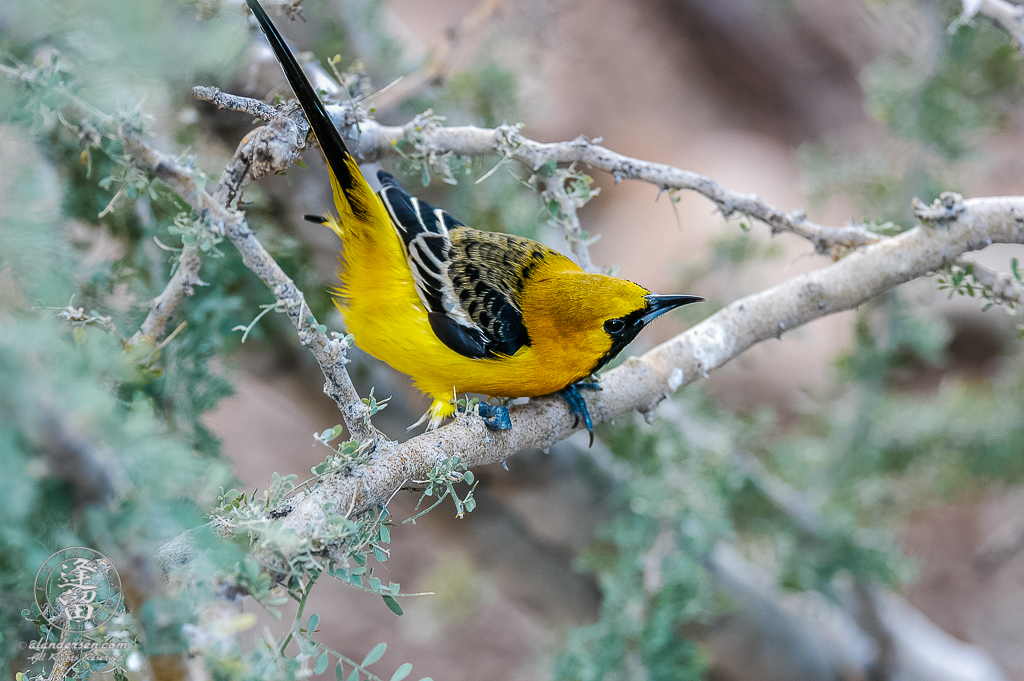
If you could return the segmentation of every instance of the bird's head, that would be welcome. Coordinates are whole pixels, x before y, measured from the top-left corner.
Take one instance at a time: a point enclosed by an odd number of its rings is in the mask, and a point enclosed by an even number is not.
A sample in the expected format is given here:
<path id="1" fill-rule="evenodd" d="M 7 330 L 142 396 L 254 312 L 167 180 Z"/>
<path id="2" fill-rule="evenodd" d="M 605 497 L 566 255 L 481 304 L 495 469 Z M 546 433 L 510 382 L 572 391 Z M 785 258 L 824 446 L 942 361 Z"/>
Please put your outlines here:
<path id="1" fill-rule="evenodd" d="M 551 336 L 559 338 L 561 343 L 575 344 L 581 352 L 593 354 L 594 360 L 593 371 L 599 369 L 632 342 L 644 327 L 656 318 L 675 308 L 705 299 L 694 295 L 658 295 L 630 281 L 609 276 L 579 272 L 563 273 L 536 282 L 537 306 L 524 300 L 524 319 L 533 339 L 534 335 L 532 327 L 551 325 Z"/>

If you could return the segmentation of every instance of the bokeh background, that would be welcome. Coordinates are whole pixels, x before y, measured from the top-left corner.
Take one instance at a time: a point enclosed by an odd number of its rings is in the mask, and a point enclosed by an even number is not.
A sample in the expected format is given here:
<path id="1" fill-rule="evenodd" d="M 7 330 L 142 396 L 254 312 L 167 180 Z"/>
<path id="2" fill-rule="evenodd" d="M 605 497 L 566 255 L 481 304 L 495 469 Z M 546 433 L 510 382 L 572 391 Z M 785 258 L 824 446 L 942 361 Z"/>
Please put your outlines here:
<path id="1" fill-rule="evenodd" d="M 446 679 L 598 678 L 609 669 L 629 677 L 686 678 L 681 670 L 708 667 L 710 678 L 862 678 L 839 663 L 765 662 L 752 652 L 775 644 L 762 636 L 743 639 L 742 602 L 721 603 L 704 568 L 715 546 L 732 546 L 781 626 L 826 629 L 843 651 L 871 645 L 820 623 L 845 606 L 851 583 L 895 592 L 953 639 L 973 645 L 1009 678 L 1024 679 L 1024 432 L 1018 316 L 972 295 L 948 295 L 935 275 L 856 310 L 827 317 L 754 348 L 661 408 L 661 426 L 628 417 L 602 429 L 594 450 L 580 434 L 546 452 L 522 452 L 502 467 L 478 470 L 477 509 L 459 520 L 448 502 L 413 524 L 397 524 L 384 573 L 407 591 L 434 594 L 403 600 L 404 616 L 396 617 L 374 596 L 324 578 L 311 599 L 325 644 L 358 658 L 379 641 L 388 641 L 387 666 L 411 660 L 418 675 Z M 524 135 L 545 142 L 588 136 L 621 153 L 702 173 L 732 190 L 753 193 L 786 211 L 802 207 L 819 224 L 863 223 L 894 232 L 914 225 L 909 201 L 952 189 L 968 196 L 1019 194 L 1024 177 L 1024 64 L 1007 30 L 981 15 L 952 31 L 960 3 L 895 0 L 305 0 L 300 22 L 273 13 L 293 45 L 355 72 L 353 89 L 367 94 L 445 54 L 435 74 L 373 114 L 394 125 L 430 107 L 452 124 L 522 122 Z M 254 121 L 191 99 L 193 84 L 259 98 L 288 95 L 280 73 L 237 2 L 9 2 L 0 5 L 0 48 L 6 65 L 45 63 L 58 51 L 70 65 L 77 93 L 101 111 L 143 117 L 158 149 L 191 155 L 214 178 Z M 73 135 L 54 119 L 62 107 L 7 92 L 0 146 L 3 228 L 0 244 L 0 327 L 66 304 L 69 290 L 131 335 L 168 273 L 167 255 L 151 238 L 174 245 L 173 212 L 158 207 L 165 197 L 127 194 L 99 219 L 123 179 L 100 158 L 87 174 Z M 274 472 L 305 477 L 326 452 L 311 436 L 341 421 L 316 367 L 277 315 L 264 317 L 242 346 L 239 331 L 272 299 L 224 242 L 201 272 L 207 282 L 175 318 L 191 323 L 159 359 L 164 383 L 142 390 L 182 445 L 228 465 L 238 490 L 264 489 Z M 594 175 L 600 193 L 579 212 L 596 262 L 655 291 L 699 293 L 712 302 L 660 320 L 628 349 L 636 355 L 678 333 L 724 304 L 830 262 L 802 240 L 741 217 L 725 220 L 699 194 L 660 195 L 653 186 Z M 256 232 L 306 293 L 320 320 L 341 329 L 326 292 L 337 266 L 338 239 L 300 216 L 331 208 L 326 173 L 318 152 L 307 151 L 303 167 L 249 186 L 244 207 Z M 497 158 L 456 163 L 458 183 L 423 186 L 415 169 L 385 161 L 412 190 L 475 226 L 512 231 L 567 249 L 537 196 L 521 182 L 530 171 L 510 165 L 475 185 Z M 609 613 L 629 601 L 627 585 L 645 581 L 616 563 L 642 564 L 664 531 L 697 537 L 680 543 L 679 594 L 626 622 Z M 428 404 L 401 375 L 356 351 L 350 368 L 361 392 L 392 399 L 374 423 L 399 440 Z M 822 517 L 823 537 L 808 541 L 736 462 L 752 458 L 795 491 Z M 989 247 L 978 260 L 1007 272 L 1019 247 Z M 632 547 L 624 536 L 651 532 L 622 526 L 624 515 L 654 519 L 649 543 Z M 49 236 L 40 261 L 26 260 L 40 244 L 27 234 L 26 205 Z M 396 520 L 412 516 L 418 495 L 402 491 L 389 507 Z M 663 630 L 674 639 L 660 653 L 641 650 Z M 941 668 L 946 638 L 924 652 Z M 8 557 L 32 541 L 26 536 L 5 542 Z M 663 607 L 677 613 L 659 625 L 651 618 Z M 256 629 L 281 625 L 262 613 Z M 12 433 L 33 420 L 11 419 Z M 97 189 L 105 172 L 118 179 Z"/>

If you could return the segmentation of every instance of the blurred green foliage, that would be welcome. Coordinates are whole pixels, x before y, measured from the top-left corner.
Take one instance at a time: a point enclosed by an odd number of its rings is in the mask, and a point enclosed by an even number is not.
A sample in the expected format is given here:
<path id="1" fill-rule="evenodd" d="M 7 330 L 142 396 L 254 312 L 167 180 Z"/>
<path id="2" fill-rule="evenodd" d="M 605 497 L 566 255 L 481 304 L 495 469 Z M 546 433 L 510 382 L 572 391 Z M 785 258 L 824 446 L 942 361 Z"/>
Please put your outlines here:
<path id="1" fill-rule="evenodd" d="M 934 8 L 896 1 L 888 4 L 906 6 L 920 18 L 905 28 L 916 36 L 893 47 L 893 51 L 870 65 L 861 76 L 868 112 L 887 127 L 891 140 L 857 149 L 840 149 L 829 143 L 806 144 L 801 151 L 812 201 L 819 203 L 838 193 L 853 198 L 860 219 L 881 222 L 890 221 L 908 228 L 914 224 L 909 200 L 916 196 L 929 204 L 943 191 L 958 190 L 987 140 L 1012 126 L 1015 113 L 1024 101 L 1024 58 L 1006 30 L 982 15 L 947 32 L 964 7 L 960 1 L 946 0 Z M 884 20 L 901 20 L 876 7 Z"/>

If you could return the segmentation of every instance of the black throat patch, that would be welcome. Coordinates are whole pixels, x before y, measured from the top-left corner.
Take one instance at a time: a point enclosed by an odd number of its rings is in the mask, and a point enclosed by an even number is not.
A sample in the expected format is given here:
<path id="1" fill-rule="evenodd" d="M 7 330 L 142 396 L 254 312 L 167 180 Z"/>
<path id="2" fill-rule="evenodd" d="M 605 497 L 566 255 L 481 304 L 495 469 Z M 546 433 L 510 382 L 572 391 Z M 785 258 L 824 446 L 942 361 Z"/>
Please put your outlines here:
<path id="1" fill-rule="evenodd" d="M 610 349 L 601 357 L 587 375 L 598 371 L 615 357 L 631 343 L 645 326 L 641 318 L 649 311 L 648 306 L 635 311 L 626 316 L 621 318 L 626 323 L 622 331 L 614 334 L 609 333 L 612 343 Z"/>

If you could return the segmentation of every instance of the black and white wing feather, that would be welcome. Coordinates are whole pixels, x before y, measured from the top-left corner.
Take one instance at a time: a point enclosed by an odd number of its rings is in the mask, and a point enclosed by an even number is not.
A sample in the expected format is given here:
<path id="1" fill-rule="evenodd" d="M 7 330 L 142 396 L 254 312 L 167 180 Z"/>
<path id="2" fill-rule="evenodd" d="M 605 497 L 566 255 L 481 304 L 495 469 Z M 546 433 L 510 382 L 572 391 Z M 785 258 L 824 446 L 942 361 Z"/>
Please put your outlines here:
<path id="1" fill-rule="evenodd" d="M 465 313 L 459 314 L 461 310 L 456 297 L 447 282 L 446 271 L 451 248 L 450 235 L 451 230 L 465 225 L 442 210 L 422 201 L 406 192 L 390 174 L 382 171 L 377 174 L 382 186 L 379 194 L 404 244 L 419 296 L 429 311 L 451 315 L 468 327 L 473 323 Z"/>
<path id="2" fill-rule="evenodd" d="M 479 231 L 468 227 L 444 211 L 412 196 L 388 173 L 378 172 L 382 187 L 379 193 L 403 242 L 419 296 L 427 310 L 431 326 L 438 338 L 451 349 L 470 358 L 480 358 L 513 355 L 521 347 L 530 343 L 517 299 L 530 270 L 547 254 L 548 249 L 532 241 L 509 235 Z"/>

